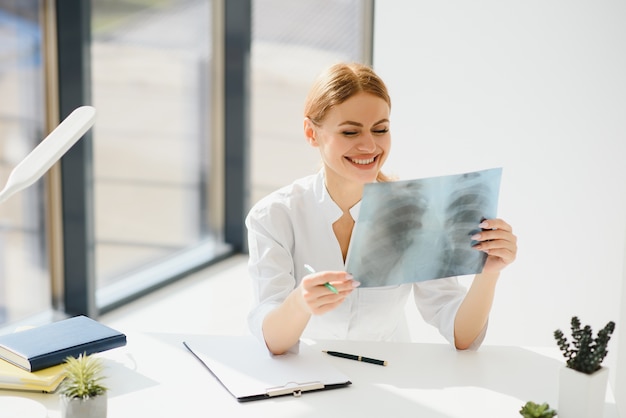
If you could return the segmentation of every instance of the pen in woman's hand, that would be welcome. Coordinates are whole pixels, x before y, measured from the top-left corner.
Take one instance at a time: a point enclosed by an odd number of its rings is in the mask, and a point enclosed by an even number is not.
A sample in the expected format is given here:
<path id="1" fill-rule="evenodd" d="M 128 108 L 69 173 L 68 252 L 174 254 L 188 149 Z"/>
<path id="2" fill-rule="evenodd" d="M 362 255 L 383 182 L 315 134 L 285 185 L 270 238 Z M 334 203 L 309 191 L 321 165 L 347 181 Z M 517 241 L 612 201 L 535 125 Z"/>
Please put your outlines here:
<path id="1" fill-rule="evenodd" d="M 337 289 L 332 285 L 330 283 L 326 282 L 325 284 L 324 282 L 324 286 L 330 290 L 334 293 L 337 294 L 339 293 Z M 306 264 L 304 264 L 304 268 L 311 274 L 315 273 L 315 271 L 310 265 Z"/>

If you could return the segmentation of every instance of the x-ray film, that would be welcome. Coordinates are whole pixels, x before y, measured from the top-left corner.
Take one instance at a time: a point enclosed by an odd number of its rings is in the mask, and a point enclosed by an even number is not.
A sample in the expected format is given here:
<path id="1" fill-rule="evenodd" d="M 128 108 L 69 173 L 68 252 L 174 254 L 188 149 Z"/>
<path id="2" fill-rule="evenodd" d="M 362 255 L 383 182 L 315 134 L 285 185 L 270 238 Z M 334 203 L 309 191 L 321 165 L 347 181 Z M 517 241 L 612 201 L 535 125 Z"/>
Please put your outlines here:
<path id="1" fill-rule="evenodd" d="M 359 216 L 354 230 L 346 268 L 363 287 L 383 286 L 480 273 L 486 260 L 486 253 L 471 248 L 476 242 L 470 238 L 480 230 L 479 225 L 483 219 L 491 219 L 496 217 L 502 168 L 494 168 L 469 173 L 403 181 L 373 183 L 365 185 Z"/>

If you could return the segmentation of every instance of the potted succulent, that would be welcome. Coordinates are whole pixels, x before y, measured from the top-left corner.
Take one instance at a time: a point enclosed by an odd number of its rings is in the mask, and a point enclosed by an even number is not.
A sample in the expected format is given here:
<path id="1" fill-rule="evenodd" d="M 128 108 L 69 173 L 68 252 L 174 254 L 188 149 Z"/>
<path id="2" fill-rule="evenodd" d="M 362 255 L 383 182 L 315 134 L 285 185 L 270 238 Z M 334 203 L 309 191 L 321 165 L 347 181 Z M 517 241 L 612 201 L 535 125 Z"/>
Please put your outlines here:
<path id="1" fill-rule="evenodd" d="M 557 414 L 555 410 L 551 409 L 548 403 L 537 404 L 529 400 L 525 405 L 523 405 L 519 412 L 524 418 L 552 418 Z"/>
<path id="2" fill-rule="evenodd" d="M 583 418 L 594 418 L 601 417 L 603 413 L 609 369 L 601 365 L 608 352 L 607 347 L 615 327 L 615 323 L 610 320 L 594 337 L 592 328 L 588 325 L 581 328 L 581 323 L 578 317 L 574 316 L 571 320 L 571 343 L 559 328 L 554 332 L 554 336 L 562 353 L 566 360 L 566 366 L 561 370 L 559 378 L 559 400 L 558 409 L 560 418 L 568 418 L 572 417 Z"/>
<path id="3" fill-rule="evenodd" d="M 105 418 L 107 414 L 107 387 L 103 386 L 102 381 L 104 380 L 103 371 L 104 367 L 101 359 L 90 355 L 83 354 L 78 357 L 69 357 L 65 360 L 66 370 L 66 379 L 61 383 L 60 390 L 60 398 L 62 418 Z"/>

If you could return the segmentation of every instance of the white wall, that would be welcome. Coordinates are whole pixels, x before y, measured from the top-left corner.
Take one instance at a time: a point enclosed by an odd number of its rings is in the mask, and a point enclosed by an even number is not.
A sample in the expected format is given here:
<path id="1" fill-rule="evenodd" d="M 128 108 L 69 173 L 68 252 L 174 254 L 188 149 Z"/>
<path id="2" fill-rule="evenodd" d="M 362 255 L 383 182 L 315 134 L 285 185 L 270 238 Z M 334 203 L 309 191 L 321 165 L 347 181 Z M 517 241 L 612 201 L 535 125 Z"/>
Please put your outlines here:
<path id="1" fill-rule="evenodd" d="M 518 260 L 506 269 L 499 283 L 486 343 L 526 345 L 554 345 L 553 331 L 558 328 L 567 329 L 573 314 L 596 330 L 619 317 L 626 219 L 626 23 L 626 1 L 549 0 L 516 2 L 496 0 L 476 1 L 426 1 L 386 0 L 375 3 L 374 67 L 387 83 L 392 96 L 392 152 L 386 171 L 408 178 L 455 173 L 498 166 L 504 167 L 498 214 L 512 224 L 519 241 Z M 611 342 L 607 365 L 615 365 L 619 332 Z"/>

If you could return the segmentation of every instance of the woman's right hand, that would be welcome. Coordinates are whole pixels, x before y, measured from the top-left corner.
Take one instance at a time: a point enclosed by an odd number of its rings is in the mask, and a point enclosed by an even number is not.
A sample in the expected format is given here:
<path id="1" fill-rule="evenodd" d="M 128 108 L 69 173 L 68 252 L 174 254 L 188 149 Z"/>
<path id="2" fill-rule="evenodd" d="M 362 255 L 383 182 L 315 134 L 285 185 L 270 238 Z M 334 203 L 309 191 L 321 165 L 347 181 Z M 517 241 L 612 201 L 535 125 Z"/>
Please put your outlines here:
<path id="1" fill-rule="evenodd" d="M 321 315 L 338 307 L 353 290 L 360 285 L 350 274 L 342 271 L 323 271 L 309 274 L 303 278 L 299 287 L 300 299 L 305 310 L 311 314 L 316 315 Z M 335 293 L 324 285 L 329 282 L 339 293 Z"/>
<path id="2" fill-rule="evenodd" d="M 342 271 L 324 271 L 314 273 L 304 276 L 299 286 L 293 290 L 281 305 L 267 314 L 264 319 L 262 328 L 266 344 L 269 350 L 276 355 L 284 353 L 297 343 L 309 320 L 311 315 L 320 315 L 333 309 L 340 305 L 345 299 L 360 283 L 352 279 L 351 275 Z M 337 289 L 336 294 L 324 285 L 328 282 Z"/>

